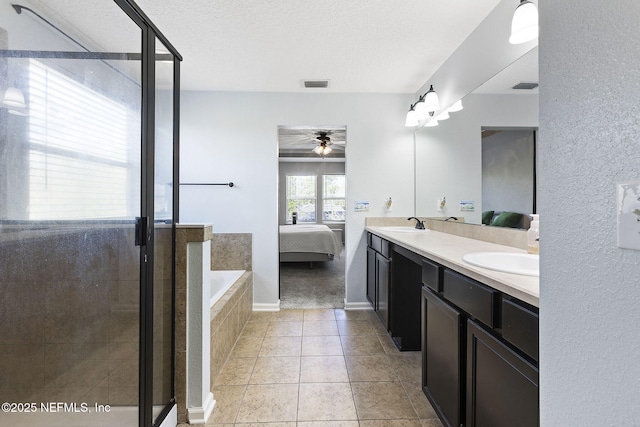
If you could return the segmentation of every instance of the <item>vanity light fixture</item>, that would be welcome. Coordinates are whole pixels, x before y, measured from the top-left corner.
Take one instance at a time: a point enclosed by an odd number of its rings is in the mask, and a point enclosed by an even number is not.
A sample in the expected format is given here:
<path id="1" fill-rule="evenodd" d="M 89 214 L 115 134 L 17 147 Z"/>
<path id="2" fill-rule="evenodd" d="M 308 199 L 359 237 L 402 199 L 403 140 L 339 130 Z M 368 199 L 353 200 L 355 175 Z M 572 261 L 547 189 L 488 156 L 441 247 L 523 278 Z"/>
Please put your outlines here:
<path id="1" fill-rule="evenodd" d="M 521 0 L 514 13 L 511 26 L 511 34 L 509 40 L 510 44 L 522 44 L 538 37 L 538 11 L 535 4 L 528 0 Z"/>
<path id="2" fill-rule="evenodd" d="M 424 102 L 426 110 L 431 112 L 436 111 L 440 109 L 439 99 L 437 94 L 433 88 L 433 85 L 430 85 L 430 89 L 424 96 Z"/>
<path id="3" fill-rule="evenodd" d="M 414 127 L 418 125 L 419 121 L 417 113 L 415 110 L 415 104 L 411 105 L 406 117 L 406 119 L 405 126 L 410 127 Z"/>
<path id="4" fill-rule="evenodd" d="M 463 108 L 463 106 L 461 100 L 456 101 L 451 107 L 449 107 L 447 111 L 450 113 L 461 111 Z"/>
<path id="5" fill-rule="evenodd" d="M 434 112 L 429 112 L 430 120 L 425 123 L 424 126 L 425 127 L 434 127 L 439 125 L 437 116 L 436 118 Z"/>
<path id="6" fill-rule="evenodd" d="M 409 112 L 407 114 L 405 125 L 409 127 L 413 126 L 417 126 L 419 122 L 429 118 L 429 116 L 433 116 L 434 112 L 439 110 L 440 108 L 439 98 L 432 85 L 430 85 L 430 89 L 425 94 L 421 95 L 416 103 L 411 105 Z"/>
<path id="7" fill-rule="evenodd" d="M 437 116 L 436 115 L 436 120 L 440 121 L 441 120 L 446 120 L 450 118 L 450 116 L 448 112 L 448 110 L 445 110 L 442 112 Z"/>

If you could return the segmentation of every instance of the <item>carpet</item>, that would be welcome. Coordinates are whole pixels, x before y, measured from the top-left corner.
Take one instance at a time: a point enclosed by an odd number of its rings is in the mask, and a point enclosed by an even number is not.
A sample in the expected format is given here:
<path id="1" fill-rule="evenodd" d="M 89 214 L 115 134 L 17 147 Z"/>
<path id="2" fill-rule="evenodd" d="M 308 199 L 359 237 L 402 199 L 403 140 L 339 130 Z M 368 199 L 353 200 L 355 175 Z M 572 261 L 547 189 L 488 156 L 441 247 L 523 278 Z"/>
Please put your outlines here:
<path id="1" fill-rule="evenodd" d="M 313 262 L 313 269 L 309 268 L 309 262 L 280 262 L 280 308 L 344 308 L 345 286 L 345 256 L 341 255 L 332 261 L 320 262 Z"/>

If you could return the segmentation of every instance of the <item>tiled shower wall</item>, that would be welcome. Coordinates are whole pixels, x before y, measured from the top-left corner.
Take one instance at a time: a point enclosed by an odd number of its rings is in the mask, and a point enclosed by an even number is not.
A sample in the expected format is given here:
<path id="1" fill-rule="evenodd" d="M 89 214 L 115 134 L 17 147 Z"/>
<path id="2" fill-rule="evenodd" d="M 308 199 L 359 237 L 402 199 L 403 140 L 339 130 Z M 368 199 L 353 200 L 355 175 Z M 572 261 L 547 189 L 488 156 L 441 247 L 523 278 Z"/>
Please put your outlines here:
<path id="1" fill-rule="evenodd" d="M 0 394 L 13 401 L 38 402 L 56 401 L 97 403 L 115 405 L 138 405 L 139 287 L 139 250 L 135 247 L 132 227 L 122 228 L 115 226 L 107 228 L 17 230 L 13 233 L 3 233 L 3 240 L 0 244 L 3 261 L 9 268 L 0 270 L 0 297 L 3 302 L 0 311 L 0 322 L 3 326 L 0 338 Z M 166 270 L 161 258 L 155 261 L 159 270 Z M 156 313 L 156 318 L 170 315 L 170 311 Z M 170 273 L 163 278 L 170 281 Z"/>

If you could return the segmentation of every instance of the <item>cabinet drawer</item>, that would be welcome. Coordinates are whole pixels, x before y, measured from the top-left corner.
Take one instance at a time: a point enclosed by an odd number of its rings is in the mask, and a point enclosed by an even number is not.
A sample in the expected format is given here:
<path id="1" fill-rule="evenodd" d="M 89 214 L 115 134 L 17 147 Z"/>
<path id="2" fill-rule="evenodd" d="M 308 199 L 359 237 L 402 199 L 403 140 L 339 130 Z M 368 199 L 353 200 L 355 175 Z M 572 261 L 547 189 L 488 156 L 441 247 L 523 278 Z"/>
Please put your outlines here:
<path id="1" fill-rule="evenodd" d="M 442 284 L 442 295 L 448 300 L 463 310 L 476 318 L 491 328 L 495 328 L 494 306 L 498 292 L 473 280 L 449 270 L 444 270 Z"/>
<path id="2" fill-rule="evenodd" d="M 521 350 L 526 354 L 536 361 L 538 361 L 539 345 L 539 321 L 538 314 L 503 297 L 501 305 L 502 313 L 502 334 L 503 338 Z"/>
<path id="3" fill-rule="evenodd" d="M 440 292 L 442 287 L 441 285 L 440 274 L 441 267 L 433 262 L 423 259 L 422 262 L 422 283 L 436 292 Z"/>
<path id="4" fill-rule="evenodd" d="M 371 236 L 370 245 L 374 250 L 382 254 L 385 258 L 390 258 L 390 246 L 389 242 L 385 240 L 378 236 L 372 234 Z"/>

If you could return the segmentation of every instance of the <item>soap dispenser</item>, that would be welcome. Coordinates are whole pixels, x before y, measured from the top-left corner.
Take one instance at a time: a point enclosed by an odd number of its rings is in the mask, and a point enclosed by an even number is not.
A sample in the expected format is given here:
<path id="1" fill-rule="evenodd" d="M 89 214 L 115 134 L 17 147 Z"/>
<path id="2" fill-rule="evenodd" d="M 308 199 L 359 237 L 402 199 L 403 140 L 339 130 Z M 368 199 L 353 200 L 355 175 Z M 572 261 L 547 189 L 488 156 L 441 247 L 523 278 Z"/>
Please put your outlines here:
<path id="1" fill-rule="evenodd" d="M 530 214 L 532 219 L 529 230 L 527 232 L 528 249 L 528 253 L 533 254 L 539 254 L 539 214 Z"/>

